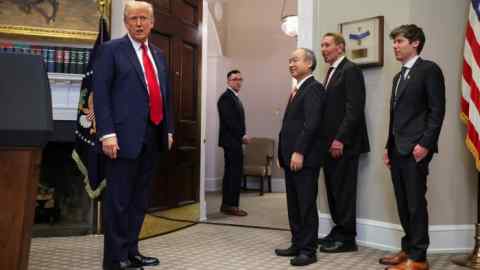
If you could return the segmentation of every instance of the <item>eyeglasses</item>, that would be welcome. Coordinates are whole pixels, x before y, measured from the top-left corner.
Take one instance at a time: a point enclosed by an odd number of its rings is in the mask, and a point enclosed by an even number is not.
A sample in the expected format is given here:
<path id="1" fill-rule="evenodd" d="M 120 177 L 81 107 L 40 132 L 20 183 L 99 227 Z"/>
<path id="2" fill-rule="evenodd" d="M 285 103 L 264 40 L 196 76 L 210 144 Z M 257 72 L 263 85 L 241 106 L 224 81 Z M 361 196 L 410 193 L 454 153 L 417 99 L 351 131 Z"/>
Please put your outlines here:
<path id="1" fill-rule="evenodd" d="M 229 81 L 238 81 L 242 82 L 243 80 L 243 78 L 235 78 L 233 79 L 229 79 Z"/>

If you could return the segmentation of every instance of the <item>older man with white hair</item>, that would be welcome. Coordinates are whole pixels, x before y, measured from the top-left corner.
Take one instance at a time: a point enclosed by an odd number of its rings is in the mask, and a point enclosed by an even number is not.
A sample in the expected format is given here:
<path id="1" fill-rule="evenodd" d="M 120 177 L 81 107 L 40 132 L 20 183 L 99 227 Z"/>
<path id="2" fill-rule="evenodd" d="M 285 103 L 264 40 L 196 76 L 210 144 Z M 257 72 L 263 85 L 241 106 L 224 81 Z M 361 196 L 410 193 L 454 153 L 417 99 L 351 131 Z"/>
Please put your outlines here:
<path id="1" fill-rule="evenodd" d="M 168 68 L 165 57 L 159 49 L 149 42 L 148 38 L 153 26 L 153 9 L 151 4 L 139 1 L 130 1 L 125 4 L 124 22 L 129 34 L 106 43 L 101 47 L 99 56 L 94 67 L 94 86 L 95 92 L 94 105 L 97 122 L 97 135 L 102 145 L 102 149 L 107 158 L 106 170 L 107 186 L 104 199 L 105 213 L 105 235 L 103 268 L 108 270 L 117 269 L 141 270 L 145 266 L 152 266 L 160 264 L 157 258 L 144 256 L 139 252 L 138 238 L 148 204 L 151 181 L 158 150 L 168 150 L 172 143 L 173 126 L 171 120 L 173 119 L 170 103 L 170 91 L 167 72 Z"/>

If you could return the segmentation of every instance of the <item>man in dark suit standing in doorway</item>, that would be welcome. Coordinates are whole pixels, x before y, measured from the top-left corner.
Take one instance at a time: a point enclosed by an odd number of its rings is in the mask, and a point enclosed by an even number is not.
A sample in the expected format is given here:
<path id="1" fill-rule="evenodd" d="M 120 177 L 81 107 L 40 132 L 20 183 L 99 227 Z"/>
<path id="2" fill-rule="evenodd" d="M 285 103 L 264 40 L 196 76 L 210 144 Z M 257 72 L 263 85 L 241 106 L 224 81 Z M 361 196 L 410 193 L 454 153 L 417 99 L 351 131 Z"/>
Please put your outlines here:
<path id="1" fill-rule="evenodd" d="M 284 168 L 289 222 L 292 235 L 291 244 L 287 249 L 275 249 L 276 256 L 288 256 L 295 257 L 289 262 L 294 266 L 303 266 L 317 262 L 316 254 L 318 231 L 318 211 L 316 202 L 318 191 L 318 177 L 325 145 L 320 136 L 320 122 L 322 118 L 325 95 L 324 87 L 313 76 L 313 72 L 316 66 L 316 57 L 312 50 L 300 48 L 294 51 L 289 60 L 289 69 L 292 76 L 298 82 L 291 94 L 283 118 L 281 130 L 279 134 L 278 154 L 280 167 Z"/>
<path id="2" fill-rule="evenodd" d="M 358 162 L 360 154 L 369 152 L 369 145 L 365 117 L 365 84 L 362 72 L 355 64 L 345 57 L 345 41 L 342 35 L 338 33 L 328 33 L 323 36 L 321 44 L 321 49 L 325 62 L 330 65 L 324 83 L 327 95 L 324 118 L 322 125 L 322 136 L 327 139 L 328 150 L 325 157 L 324 168 L 325 182 L 329 207 L 334 226 L 326 237 L 319 239 L 320 251 L 333 253 L 354 251 L 358 249 L 355 241 L 356 233 L 356 210 Z"/>
<path id="3" fill-rule="evenodd" d="M 220 97 L 217 104 L 220 122 L 219 135 L 219 146 L 223 148 L 224 152 L 224 172 L 222 192 L 222 204 L 220 210 L 223 214 L 238 216 L 246 216 L 247 212 L 239 207 L 240 188 L 243 171 L 243 153 L 242 144 L 246 144 L 250 141 L 246 134 L 245 115 L 243 106 L 238 96 L 243 82 L 242 74 L 237 70 L 233 70 L 227 73 L 227 89 Z"/>
<path id="4" fill-rule="evenodd" d="M 390 170 L 396 198 L 401 224 L 405 234 L 402 239 L 400 252 L 392 256 L 387 256 L 380 259 L 380 264 L 391 265 L 387 270 L 429 270 L 426 254 L 429 243 L 427 202 L 426 200 L 428 167 L 434 153 L 438 151 L 438 141 L 445 113 L 445 91 L 444 78 L 441 70 L 437 64 L 419 57 L 425 43 L 425 36 L 423 30 L 415 25 L 411 24 L 397 27 L 390 34 L 396 60 L 402 63 L 401 71 L 394 76 L 390 104 L 390 117 L 388 135 L 384 157 L 384 163 Z"/>
<path id="5" fill-rule="evenodd" d="M 138 238 L 147 207 L 156 152 L 169 149 L 173 140 L 173 119 L 170 101 L 170 89 L 167 72 L 168 68 L 165 57 L 159 49 L 149 42 L 148 38 L 153 25 L 153 7 L 149 3 L 138 1 L 130 1 L 125 4 L 124 15 L 124 22 L 128 32 L 127 36 L 104 43 L 94 68 L 94 107 L 97 123 L 97 134 L 102 145 L 102 149 L 107 158 L 106 171 L 107 185 L 104 199 L 105 215 L 105 228 L 103 269 L 141 269 L 145 266 L 157 265 L 160 261 L 156 258 L 143 256 L 139 251 Z"/>

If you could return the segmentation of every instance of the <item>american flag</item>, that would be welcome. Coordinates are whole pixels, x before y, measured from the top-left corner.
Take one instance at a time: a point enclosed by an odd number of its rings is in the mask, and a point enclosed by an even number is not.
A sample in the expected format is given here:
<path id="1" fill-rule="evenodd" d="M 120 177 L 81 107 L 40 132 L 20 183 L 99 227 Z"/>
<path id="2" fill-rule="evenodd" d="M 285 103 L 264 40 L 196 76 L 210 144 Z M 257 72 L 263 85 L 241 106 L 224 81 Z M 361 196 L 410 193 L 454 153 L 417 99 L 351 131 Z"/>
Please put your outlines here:
<path id="1" fill-rule="evenodd" d="M 461 113 L 461 118 L 467 126 L 466 143 L 467 147 L 474 157 L 477 169 L 480 171 L 480 139 L 479 135 L 480 131 L 480 18 L 480 0 L 472 0 L 469 15 L 466 31 L 464 53 L 462 84 Z"/>

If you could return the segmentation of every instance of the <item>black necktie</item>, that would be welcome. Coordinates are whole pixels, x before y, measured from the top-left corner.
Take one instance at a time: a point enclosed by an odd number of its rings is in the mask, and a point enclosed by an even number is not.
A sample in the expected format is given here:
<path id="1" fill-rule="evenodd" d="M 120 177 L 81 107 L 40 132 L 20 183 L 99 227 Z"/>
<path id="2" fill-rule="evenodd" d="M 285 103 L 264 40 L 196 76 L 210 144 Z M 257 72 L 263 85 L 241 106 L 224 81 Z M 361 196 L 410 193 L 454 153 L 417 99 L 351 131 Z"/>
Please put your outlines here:
<path id="1" fill-rule="evenodd" d="M 325 89 L 326 87 L 327 89 L 327 85 L 330 75 L 334 69 L 334 67 L 329 67 L 328 71 L 327 72 L 326 76 L 323 83 Z"/>
<path id="2" fill-rule="evenodd" d="M 397 86 L 395 90 L 394 101 L 394 106 L 396 103 L 398 98 L 399 90 L 403 88 L 406 81 L 405 76 L 405 74 L 408 69 L 407 67 L 403 66 L 402 66 L 401 70 L 400 75 Z"/>
<path id="3" fill-rule="evenodd" d="M 405 79 L 405 74 L 408 68 L 404 66 L 402 66 L 399 79 L 399 82 L 396 89 L 395 94 L 396 96 L 397 94 L 399 89 L 401 89 L 403 87 L 406 80 Z"/>

